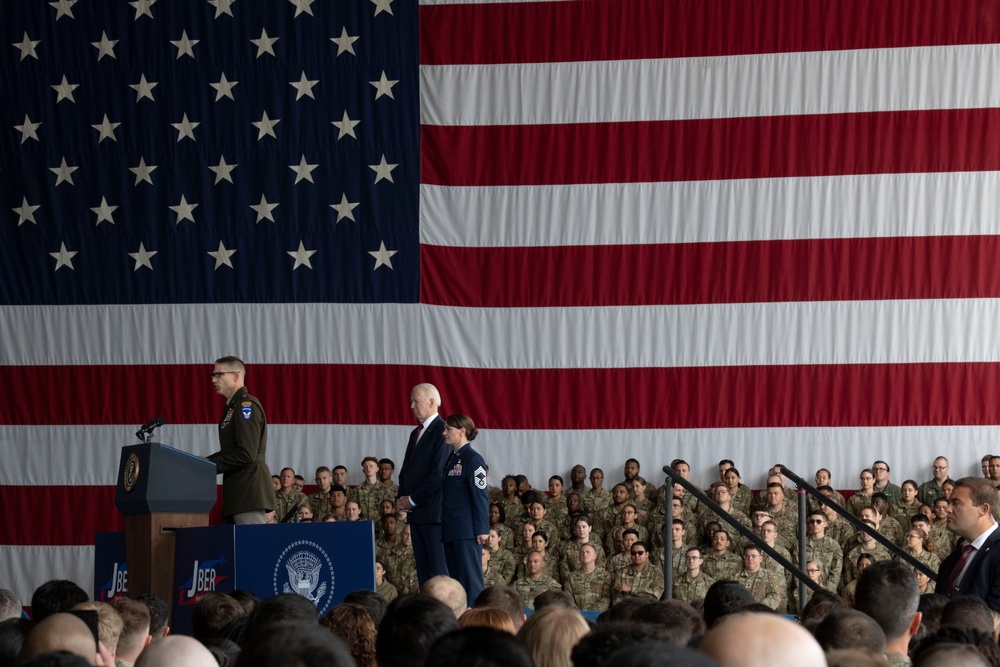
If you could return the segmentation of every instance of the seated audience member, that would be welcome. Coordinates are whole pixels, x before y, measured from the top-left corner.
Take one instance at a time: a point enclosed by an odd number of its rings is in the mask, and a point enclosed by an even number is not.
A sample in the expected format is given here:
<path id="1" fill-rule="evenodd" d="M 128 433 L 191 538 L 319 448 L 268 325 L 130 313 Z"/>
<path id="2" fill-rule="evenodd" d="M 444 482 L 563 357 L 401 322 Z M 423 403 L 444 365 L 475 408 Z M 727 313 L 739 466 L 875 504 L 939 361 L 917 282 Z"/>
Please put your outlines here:
<path id="1" fill-rule="evenodd" d="M 22 610 L 22 605 L 20 600 L 12 591 L 5 589 L 0 589 L 0 622 L 10 619 L 14 619 L 21 618 Z"/>
<path id="2" fill-rule="evenodd" d="M 249 591 L 244 589 L 237 589 L 227 594 L 232 598 L 237 601 L 244 610 L 244 614 L 248 616 L 253 610 L 259 600 L 256 595 Z"/>
<path id="3" fill-rule="evenodd" d="M 572 597 L 564 591 L 549 590 L 537 595 L 534 601 L 534 607 L 536 612 L 550 606 L 557 606 L 576 610 L 577 608 Z"/>
<path id="4" fill-rule="evenodd" d="M 375 667 L 375 650 L 377 631 L 374 621 L 365 608 L 361 605 L 349 603 L 343 603 L 330 609 L 320 620 L 320 624 L 346 644 L 357 667 Z"/>
<path id="5" fill-rule="evenodd" d="M 692 638 L 701 636 L 705 632 L 706 628 L 704 621 L 701 617 L 689 604 L 674 600 L 667 600 L 642 605 L 633 612 L 630 621 L 634 623 L 649 624 L 657 627 L 660 631 L 657 636 L 657 640 L 680 646 L 687 646 Z"/>
<path id="6" fill-rule="evenodd" d="M 847 603 L 838 594 L 825 590 L 815 591 L 810 599 L 806 602 L 798 616 L 799 621 L 810 633 L 814 633 L 815 627 L 831 612 L 835 609 L 847 607 Z M 795 611 L 799 611 L 796 606 Z"/>
<path id="7" fill-rule="evenodd" d="M 747 589 L 734 580 L 720 580 L 713 583 L 709 588 L 705 596 L 703 607 L 703 614 L 707 627 L 711 630 L 723 617 L 736 613 L 749 604 L 754 604 L 755 600 Z"/>
<path id="8" fill-rule="evenodd" d="M 635 624 L 628 622 L 611 622 L 599 623 L 579 640 L 570 653 L 571 660 L 573 667 L 610 667 L 614 664 L 609 662 L 609 658 L 621 648 L 639 643 L 647 640 L 656 640 L 656 628 L 649 624 Z"/>
<path id="9" fill-rule="evenodd" d="M 31 620 L 19 618 L 13 618 L 0 622 L 0 665 L 9 666 L 16 665 L 24 640 L 34 625 Z"/>
<path id="10" fill-rule="evenodd" d="M 953 626 L 942 626 L 939 630 L 925 638 L 914 650 L 912 663 L 914 667 L 937 667 L 945 665 L 949 667 L 978 667 L 982 665 L 995 666 L 1000 664 L 1000 650 L 990 634 L 971 628 L 964 628 Z"/>
<path id="11" fill-rule="evenodd" d="M 390 602 L 398 596 L 398 591 L 395 586 L 385 579 L 385 567 L 384 563 L 380 561 L 376 561 L 375 566 L 376 588 L 376 592 L 384 598 L 386 602 Z"/>
<path id="12" fill-rule="evenodd" d="M 38 623 L 54 613 L 67 612 L 77 604 L 88 602 L 90 598 L 85 591 L 76 584 L 67 580 L 50 580 L 37 588 L 33 593 L 31 602 L 32 620 Z"/>
<path id="13" fill-rule="evenodd" d="M 121 599 L 114 602 L 112 606 L 121 619 L 123 628 L 117 644 L 117 649 L 115 653 L 117 667 L 132 667 L 139 655 L 149 644 L 152 638 L 149 633 L 150 617 L 148 608 L 142 603 L 136 600 L 126 599 Z"/>
<path id="14" fill-rule="evenodd" d="M 264 626 L 284 621 L 291 621 L 306 625 L 318 623 L 318 613 L 314 604 L 304 597 L 293 593 L 276 595 L 261 601 L 257 604 L 250 616 L 246 630 L 246 638 L 254 637 Z"/>
<path id="15" fill-rule="evenodd" d="M 614 604 L 606 611 L 599 616 L 597 620 L 598 624 L 609 623 L 617 623 L 629 621 L 633 613 L 639 608 L 650 602 L 638 597 L 629 596 L 620 600 Z"/>
<path id="16" fill-rule="evenodd" d="M 353 667 L 354 661 L 346 644 L 324 628 L 312 623 L 275 623 L 262 627 L 254 634 L 249 636 L 233 667 L 272 667 L 276 665 L 294 665 L 302 667 Z"/>
<path id="17" fill-rule="evenodd" d="M 191 616 L 192 635 L 196 640 L 203 641 L 222 636 L 223 629 L 235 619 L 244 615 L 243 607 L 234 599 L 227 594 L 218 592 L 209 592 L 204 595 L 195 606 Z"/>
<path id="18" fill-rule="evenodd" d="M 634 596 L 649 601 L 656 601 L 662 596 L 664 589 L 664 575 L 662 569 L 652 566 L 649 562 L 650 550 L 648 542 L 638 541 L 630 546 L 631 564 L 623 570 L 615 574 L 611 591 L 611 599 L 613 603 L 625 596 Z"/>
<path id="19" fill-rule="evenodd" d="M 467 603 L 466 591 L 460 582 L 446 575 L 437 575 L 428 580 L 421 588 L 421 594 L 439 600 L 450 608 L 457 620 L 468 608 Z"/>
<path id="20" fill-rule="evenodd" d="M 577 610 L 556 606 L 549 606 L 534 613 L 524 624 L 517 634 L 517 639 L 525 645 L 533 660 L 535 667 L 571 667 L 570 655 L 573 648 L 581 638 L 589 632 L 589 625 Z"/>
<path id="21" fill-rule="evenodd" d="M 711 578 L 718 580 L 734 578 L 742 569 L 742 559 L 730 550 L 731 541 L 729 535 L 725 530 L 719 529 L 712 534 L 711 541 L 711 550 L 707 552 L 701 551 L 703 558 L 701 569 Z"/>
<path id="22" fill-rule="evenodd" d="M 675 579 L 673 589 L 673 598 L 689 603 L 696 599 L 704 598 L 710 586 L 715 581 L 701 570 L 702 558 L 700 550 L 696 547 L 692 547 L 686 550 L 684 558 L 686 565 L 685 573 Z"/>
<path id="23" fill-rule="evenodd" d="M 579 566 L 575 571 L 567 572 L 564 577 L 564 591 L 571 596 L 578 609 L 597 611 L 603 611 L 607 609 L 610 603 L 611 589 L 613 582 L 613 577 L 606 569 L 597 564 L 597 544 L 585 543 L 580 546 Z"/>
<path id="24" fill-rule="evenodd" d="M 140 594 L 134 598 L 145 605 L 149 611 L 150 615 L 150 633 L 153 643 L 169 634 L 170 629 L 168 625 L 169 615 L 168 609 L 165 601 L 153 594 Z"/>
<path id="25" fill-rule="evenodd" d="M 376 592 L 362 589 L 349 593 L 343 600 L 344 603 L 353 603 L 364 607 L 371 617 L 377 629 L 380 625 L 384 617 L 387 606 L 387 601 L 380 595 Z"/>
<path id="26" fill-rule="evenodd" d="M 854 609 L 843 607 L 831 611 L 818 625 L 813 634 L 824 651 L 830 651 L 836 649 L 859 648 L 869 650 L 879 655 L 884 652 L 886 640 L 885 634 L 879 625 L 869 616 Z"/>
<path id="27" fill-rule="evenodd" d="M 855 596 L 855 607 L 875 620 L 886 635 L 886 658 L 890 665 L 909 665 L 907 654 L 910 638 L 918 631 L 921 618 L 918 606 L 920 596 L 912 569 L 896 561 L 888 560 L 878 562 L 866 568 L 859 578 Z"/>
<path id="28" fill-rule="evenodd" d="M 508 632 L 488 626 L 467 626 L 443 635 L 432 646 L 423 667 L 534 667 L 528 650 Z"/>
<path id="29" fill-rule="evenodd" d="M 617 650 L 609 656 L 604 664 L 605 667 L 717 667 L 718 663 L 706 655 L 693 649 L 660 640 L 648 639 L 640 642 L 629 644 Z"/>
<path id="30" fill-rule="evenodd" d="M 545 576 L 543 571 L 544 563 L 542 553 L 532 552 L 527 555 L 526 565 L 527 575 L 514 581 L 513 587 L 519 594 L 524 602 L 526 609 L 533 609 L 533 601 L 537 595 L 547 590 L 562 590 L 562 586 L 551 577 Z"/>
<path id="31" fill-rule="evenodd" d="M 147 649 L 143 651 L 136 663 L 136 667 L 178 667 L 182 665 L 186 667 L 218 667 L 218 662 L 209 650 L 199 642 L 191 637 L 181 636 L 168 636 L 150 645 Z"/>
<path id="32" fill-rule="evenodd" d="M 879 653 L 875 653 L 869 650 L 856 648 L 849 648 L 847 649 L 834 649 L 826 652 L 827 667 L 885 667 L 886 663 L 883 655 Z"/>
<path id="33" fill-rule="evenodd" d="M 423 595 L 403 595 L 392 602 L 388 607 L 376 640 L 376 659 L 379 667 L 412 667 L 416 665 L 424 665 L 429 654 L 431 647 L 438 638 L 459 627 L 453 611 L 437 600 Z"/>
<path id="34" fill-rule="evenodd" d="M 294 489 L 295 477 L 294 469 L 285 467 L 280 473 L 280 479 L 281 487 L 274 493 L 275 503 L 275 521 L 280 522 L 287 516 L 303 504 L 308 504 L 308 499 L 303 493 Z"/>
<path id="35" fill-rule="evenodd" d="M 510 586 L 497 585 L 495 586 L 487 586 L 475 601 L 475 609 L 496 609 L 505 613 L 511 620 L 516 632 L 523 624 L 526 619 L 523 600 L 518 592 Z"/>
<path id="36" fill-rule="evenodd" d="M 100 643 L 114 656 L 117 650 L 117 645 L 124 626 L 121 617 L 109 604 L 100 602 L 86 602 L 75 605 L 71 611 L 93 611 L 98 613 L 98 626 Z"/>
<path id="37" fill-rule="evenodd" d="M 746 588 L 751 594 L 756 602 L 764 605 L 773 610 L 785 611 L 787 604 L 785 581 L 782 576 L 761 567 L 762 559 L 759 548 L 751 543 L 745 546 L 743 550 L 743 568 L 735 577 L 736 581 Z"/>
<path id="38" fill-rule="evenodd" d="M 992 636 L 994 635 L 994 621 L 992 612 L 981 598 L 971 595 L 964 595 L 951 598 L 943 608 L 940 619 L 939 627 L 952 626 L 971 628 Z"/>
<path id="39" fill-rule="evenodd" d="M 934 593 L 921 595 L 918 605 L 918 610 L 922 615 L 921 621 L 922 637 L 924 637 L 935 632 L 940 626 L 941 616 L 944 608 L 949 600 L 946 596 Z"/>
<path id="40" fill-rule="evenodd" d="M 777 614 L 761 613 L 737 613 L 714 625 L 699 643 L 698 650 L 717 660 L 721 667 L 826 667 L 826 660 L 819 644 L 806 630 L 799 625 Z"/>
<path id="41" fill-rule="evenodd" d="M 99 651 L 103 650 L 102 660 L 106 665 L 113 661 L 111 654 L 95 640 L 92 631 L 84 621 L 75 615 L 65 612 L 56 612 L 35 624 L 23 641 L 18 664 L 23 664 L 43 654 L 58 651 L 65 651 L 81 657 L 91 665 L 96 665 Z"/>
<path id="42" fill-rule="evenodd" d="M 298 508 L 298 520 L 300 523 L 307 522 L 314 522 L 314 513 L 309 504 L 304 504 Z"/>
<path id="43" fill-rule="evenodd" d="M 498 609 L 490 608 L 474 608 L 466 611 L 458 620 L 460 628 L 475 627 L 488 627 L 507 632 L 511 635 L 517 634 L 513 622 L 508 614 Z"/>

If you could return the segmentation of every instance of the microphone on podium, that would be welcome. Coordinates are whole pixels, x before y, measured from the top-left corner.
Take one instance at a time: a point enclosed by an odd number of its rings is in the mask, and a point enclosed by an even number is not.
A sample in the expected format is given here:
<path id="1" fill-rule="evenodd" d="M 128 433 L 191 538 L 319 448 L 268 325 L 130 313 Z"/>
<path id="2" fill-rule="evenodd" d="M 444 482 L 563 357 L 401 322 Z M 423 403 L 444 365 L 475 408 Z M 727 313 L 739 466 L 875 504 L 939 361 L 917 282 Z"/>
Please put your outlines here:
<path id="1" fill-rule="evenodd" d="M 154 429 L 164 425 L 167 423 L 165 417 L 158 417 L 141 426 L 135 434 L 137 438 L 144 442 L 148 442 Z"/>

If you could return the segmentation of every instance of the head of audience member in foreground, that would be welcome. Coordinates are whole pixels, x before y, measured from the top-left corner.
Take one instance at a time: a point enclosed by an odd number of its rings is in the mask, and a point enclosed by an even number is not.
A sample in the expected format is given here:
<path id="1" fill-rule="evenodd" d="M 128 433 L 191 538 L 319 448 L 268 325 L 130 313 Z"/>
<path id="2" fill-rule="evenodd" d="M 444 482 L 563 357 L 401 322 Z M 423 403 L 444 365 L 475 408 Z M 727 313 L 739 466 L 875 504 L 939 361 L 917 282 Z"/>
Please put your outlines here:
<path id="1" fill-rule="evenodd" d="M 913 667 L 936 667 L 944 665 L 951 667 L 979 667 L 983 665 L 1000 665 L 1000 650 L 990 635 L 975 629 L 952 626 L 943 626 L 922 640 L 912 653 Z"/>
<path id="2" fill-rule="evenodd" d="M 689 604 L 676 600 L 665 600 L 646 604 L 636 609 L 630 619 L 632 623 L 640 623 L 652 625 L 658 629 L 657 637 L 658 643 L 666 642 L 679 646 L 687 646 L 692 638 L 699 637 L 707 630 L 703 619 Z"/>
<path id="3" fill-rule="evenodd" d="M 514 588 L 504 585 L 493 585 L 485 588 L 475 600 L 475 609 L 491 608 L 497 609 L 507 614 L 515 628 L 514 632 L 520 629 L 526 619 L 523 601 L 520 594 Z"/>
<path id="4" fill-rule="evenodd" d="M 33 622 L 27 619 L 15 618 L 0 622 L 0 665 L 15 665 L 26 637 L 34 626 Z"/>
<path id="5" fill-rule="evenodd" d="M 453 578 L 445 575 L 437 575 L 426 581 L 421 587 L 421 594 L 437 599 L 449 607 L 457 619 L 468 609 L 466 592 L 460 582 Z"/>
<path id="6" fill-rule="evenodd" d="M 845 607 L 833 610 L 819 623 L 815 630 L 814 635 L 824 651 L 855 648 L 869 650 L 879 655 L 885 651 L 885 634 L 875 621 L 867 615 L 859 611 Z"/>
<path id="7" fill-rule="evenodd" d="M 193 610 L 191 619 L 192 627 L 192 636 L 200 641 L 222 636 L 222 630 L 230 623 L 237 618 L 244 615 L 244 609 L 236 600 L 225 593 L 217 592 L 208 592 L 198 602 Z"/>
<path id="8" fill-rule="evenodd" d="M 652 624 L 624 622 L 606 622 L 595 625 L 588 634 L 581 638 L 571 652 L 571 660 L 574 667 L 602 667 L 610 656 L 623 647 L 652 639 L 660 639 L 656 635 L 657 630 Z"/>
<path id="9" fill-rule="evenodd" d="M 0 589 L 0 622 L 11 619 L 16 619 L 21 618 L 22 610 L 21 600 L 11 591 L 6 589 Z"/>
<path id="10" fill-rule="evenodd" d="M 448 633 L 438 639 L 432 646 L 423 667 L 533 667 L 533 662 L 527 648 L 508 632 L 490 627 L 479 626 L 462 628 Z"/>
<path id="11" fill-rule="evenodd" d="M 76 584 L 67 580 L 50 580 L 37 588 L 33 593 L 31 602 L 32 610 L 32 618 L 36 623 L 42 621 L 51 614 L 70 611 L 75 605 L 90 601 L 88 594 Z"/>
<path id="12" fill-rule="evenodd" d="M 25 663 L 43 654 L 58 651 L 63 651 L 75 654 L 86 660 L 91 665 L 95 665 L 98 648 L 94 635 L 86 623 L 76 615 L 60 612 L 48 616 L 29 632 L 22 645 L 18 663 Z"/>
<path id="13" fill-rule="evenodd" d="M 867 567 L 859 577 L 855 597 L 855 608 L 873 618 L 886 635 L 886 653 L 907 654 L 910 639 L 917 631 L 920 625 L 921 615 L 918 609 L 920 595 L 913 569 L 897 561 L 884 560 Z"/>
<path id="14" fill-rule="evenodd" d="M 721 667 L 826 667 L 826 661 L 819 643 L 801 626 L 777 614 L 751 613 L 737 613 L 729 616 L 712 627 L 699 644 L 698 649 L 718 662 Z"/>
<path id="15" fill-rule="evenodd" d="M 993 615 L 986 602 L 977 596 L 969 595 L 952 597 L 943 608 L 940 619 L 940 626 L 956 626 L 974 629 L 989 635 L 993 635 L 994 626 Z"/>
<path id="16" fill-rule="evenodd" d="M 724 617 L 735 613 L 744 607 L 755 603 L 753 596 L 744 586 L 734 580 L 721 579 L 711 585 L 705 596 L 703 610 L 706 625 L 710 629 Z"/>
<path id="17" fill-rule="evenodd" d="M 153 594 L 142 594 L 135 597 L 136 600 L 142 603 L 148 608 L 150 616 L 150 634 L 154 642 L 168 635 L 170 629 L 167 624 L 169 620 L 169 614 L 167 606 L 164 600 Z"/>
<path id="18" fill-rule="evenodd" d="M 152 644 L 141 653 L 134 667 L 218 667 L 218 663 L 210 651 L 198 641 L 190 637 L 177 635 L 166 637 Z"/>
<path id="19" fill-rule="evenodd" d="M 307 624 L 318 624 L 318 613 L 314 604 L 304 597 L 293 593 L 275 595 L 259 602 L 251 613 L 245 636 L 252 637 L 262 628 L 267 625 L 284 621 L 292 621 Z"/>
<path id="20" fill-rule="evenodd" d="M 233 667 L 273 667 L 279 665 L 293 665 L 297 667 L 354 667 L 355 663 L 346 644 L 324 628 L 312 623 L 284 622 L 276 622 L 261 627 L 258 632 L 248 638 Z"/>
<path id="21" fill-rule="evenodd" d="M 375 642 L 377 634 L 377 630 L 373 620 L 365 608 L 359 604 L 351 603 L 343 603 L 334 607 L 320 619 L 320 625 L 339 638 L 347 645 L 357 667 L 373 667 L 375 660 Z"/>
<path id="22" fill-rule="evenodd" d="M 423 665 L 432 645 L 438 638 L 451 631 L 458 629 L 458 623 L 453 612 L 443 603 L 433 598 L 418 594 L 409 594 L 398 597 L 389 604 L 376 640 L 376 656 L 379 667 L 412 667 L 416 665 Z"/>
<path id="23" fill-rule="evenodd" d="M 344 598 L 344 602 L 358 604 L 365 608 L 371 617 L 377 630 L 380 625 L 385 614 L 388 602 L 383 597 L 374 591 L 361 589 L 350 593 Z"/>
<path id="24" fill-rule="evenodd" d="M 148 608 L 142 603 L 136 600 L 125 598 L 114 602 L 112 606 L 121 619 L 123 627 L 115 653 L 116 659 L 129 663 L 134 664 L 138 656 L 151 641 L 151 637 L 149 633 L 150 617 Z"/>
<path id="25" fill-rule="evenodd" d="M 693 649 L 671 643 L 653 640 L 645 640 L 640 642 L 624 646 L 609 656 L 603 663 L 603 667 L 718 667 L 718 663 L 708 656 Z"/>
<path id="26" fill-rule="evenodd" d="M 515 628 L 512 620 L 509 615 L 500 609 L 490 608 L 474 608 L 466 611 L 458 620 L 459 628 L 480 627 L 489 627 L 495 629 L 502 630 L 512 635 L 516 634 L 517 630 Z"/>
<path id="27" fill-rule="evenodd" d="M 577 610 L 558 606 L 548 606 L 529 617 L 517 634 L 517 638 L 525 645 L 531 655 L 536 667 L 571 667 L 570 655 L 573 648 L 590 629 L 589 625 Z"/>
<path id="28" fill-rule="evenodd" d="M 827 667 L 885 667 L 887 663 L 883 654 L 874 652 L 866 649 L 854 648 L 847 649 L 834 649 L 826 652 Z"/>

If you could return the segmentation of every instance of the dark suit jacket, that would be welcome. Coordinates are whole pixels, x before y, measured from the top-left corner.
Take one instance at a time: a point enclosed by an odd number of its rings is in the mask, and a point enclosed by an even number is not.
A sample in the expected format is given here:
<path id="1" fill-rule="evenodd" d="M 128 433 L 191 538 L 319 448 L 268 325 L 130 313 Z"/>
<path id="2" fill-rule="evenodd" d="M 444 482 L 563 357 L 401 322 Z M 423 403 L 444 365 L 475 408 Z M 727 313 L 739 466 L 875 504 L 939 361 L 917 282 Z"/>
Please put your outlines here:
<path id="1" fill-rule="evenodd" d="M 405 459 L 398 477 L 398 497 L 410 497 L 415 506 L 409 513 L 408 522 L 416 524 L 440 523 L 441 519 L 441 499 L 442 469 L 453 448 L 445 444 L 443 435 L 445 422 L 439 415 L 424 429 L 409 458 Z"/>
<path id="2" fill-rule="evenodd" d="M 449 457 L 442 474 L 442 542 L 450 542 L 460 540 L 474 540 L 477 535 L 486 535 L 489 531 L 489 498 L 487 488 L 487 468 L 484 458 L 467 443 Z"/>
<path id="3" fill-rule="evenodd" d="M 957 548 L 946 558 L 940 566 L 936 582 L 936 592 L 953 597 L 960 595 L 974 595 L 983 599 L 992 610 L 1000 612 L 1000 545 L 1000 527 L 988 537 L 982 548 L 976 552 L 957 591 L 952 592 L 944 590 L 961 553 L 961 549 Z"/>

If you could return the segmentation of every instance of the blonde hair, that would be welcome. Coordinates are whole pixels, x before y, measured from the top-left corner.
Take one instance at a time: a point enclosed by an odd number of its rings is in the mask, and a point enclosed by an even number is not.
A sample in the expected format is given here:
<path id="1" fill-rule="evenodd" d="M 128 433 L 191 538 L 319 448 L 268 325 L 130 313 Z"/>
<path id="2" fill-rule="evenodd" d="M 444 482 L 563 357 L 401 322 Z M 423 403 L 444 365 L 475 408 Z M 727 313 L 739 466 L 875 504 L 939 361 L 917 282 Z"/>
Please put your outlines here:
<path id="1" fill-rule="evenodd" d="M 460 628 L 472 627 L 488 627 L 508 632 L 512 635 L 516 635 L 516 629 L 513 622 L 508 614 L 498 609 L 492 608 L 474 608 L 466 611 L 462 615 L 458 620 L 458 624 Z"/>
<path id="2" fill-rule="evenodd" d="M 589 632 L 589 625 L 577 610 L 564 607 L 550 606 L 537 611 L 526 621 L 516 636 L 525 645 L 532 657 L 535 667 L 573 667 L 570 655 L 573 648 L 581 638 Z"/>

